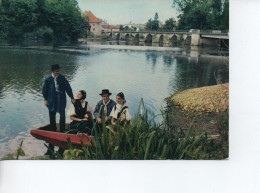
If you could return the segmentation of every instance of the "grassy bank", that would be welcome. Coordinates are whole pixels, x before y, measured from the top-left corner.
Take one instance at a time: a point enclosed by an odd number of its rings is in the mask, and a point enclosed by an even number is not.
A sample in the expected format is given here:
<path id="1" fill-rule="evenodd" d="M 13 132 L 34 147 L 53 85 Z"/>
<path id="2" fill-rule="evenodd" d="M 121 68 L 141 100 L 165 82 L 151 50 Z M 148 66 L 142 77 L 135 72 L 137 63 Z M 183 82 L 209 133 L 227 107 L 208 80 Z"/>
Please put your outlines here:
<path id="1" fill-rule="evenodd" d="M 210 135 L 219 135 L 219 131 L 223 124 L 228 124 L 229 114 L 229 83 L 225 84 L 185 90 L 181 92 L 177 93 L 170 97 L 166 98 L 167 106 L 168 120 L 170 124 L 181 129 L 186 130 L 192 120 L 193 122 L 193 127 L 195 132 L 198 133 L 205 132 Z"/>
<path id="2" fill-rule="evenodd" d="M 170 98 L 175 106 L 184 111 L 191 112 L 208 112 L 206 113 L 214 112 L 218 113 L 219 112 L 224 112 L 228 110 L 229 104 L 229 83 L 225 83 L 227 84 L 222 84 L 214 86 L 208 86 L 204 87 L 185 90 L 176 94 L 175 94 L 171 97 Z"/>

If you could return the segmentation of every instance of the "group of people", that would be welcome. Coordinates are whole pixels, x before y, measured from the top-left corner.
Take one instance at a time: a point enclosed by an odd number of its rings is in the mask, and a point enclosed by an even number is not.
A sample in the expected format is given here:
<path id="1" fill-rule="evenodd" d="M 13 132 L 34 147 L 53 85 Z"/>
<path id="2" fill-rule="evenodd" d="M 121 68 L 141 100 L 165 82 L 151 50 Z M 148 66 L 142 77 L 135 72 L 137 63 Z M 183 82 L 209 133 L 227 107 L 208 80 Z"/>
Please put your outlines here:
<path id="1" fill-rule="evenodd" d="M 104 116 L 106 125 L 116 125 L 119 120 L 121 124 L 122 123 L 131 121 L 131 115 L 130 115 L 128 106 L 127 106 L 124 94 L 121 92 L 116 95 L 116 102 L 110 98 L 111 94 L 108 89 L 103 89 L 99 95 L 103 98 L 96 104 L 94 111 L 88 101 L 86 101 L 87 94 L 86 91 L 82 90 L 79 91 L 75 100 L 73 94 L 73 93 L 70 85 L 68 81 L 60 72 L 61 67 L 57 64 L 53 64 L 51 68 L 52 73 L 45 79 L 42 92 L 45 106 L 47 106 L 49 111 L 50 125 L 50 131 L 57 131 L 56 124 L 56 113 L 60 113 L 60 132 L 74 133 L 81 132 L 90 134 L 91 130 L 93 126 L 93 119 L 97 121 L 98 124 L 102 125 L 102 116 Z M 65 119 L 66 97 L 66 93 L 71 99 L 72 104 L 70 106 L 68 112 L 67 112 L 71 119 L 70 127 L 65 130 Z"/>

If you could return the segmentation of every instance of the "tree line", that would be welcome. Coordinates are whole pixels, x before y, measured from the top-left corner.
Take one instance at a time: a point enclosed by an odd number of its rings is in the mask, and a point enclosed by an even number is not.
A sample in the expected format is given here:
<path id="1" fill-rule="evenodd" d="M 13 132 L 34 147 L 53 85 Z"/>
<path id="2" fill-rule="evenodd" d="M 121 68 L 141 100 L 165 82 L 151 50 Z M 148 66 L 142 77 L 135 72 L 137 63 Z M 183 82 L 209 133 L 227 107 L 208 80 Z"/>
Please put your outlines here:
<path id="1" fill-rule="evenodd" d="M 229 0 L 173 0 L 172 8 L 176 8 L 179 13 L 178 18 L 177 24 L 174 18 L 170 18 L 166 20 L 164 24 L 159 24 L 159 17 L 157 11 L 155 14 L 154 19 L 149 19 L 146 24 L 146 30 L 164 30 L 164 31 L 183 30 L 197 29 L 206 30 L 215 30 L 213 29 L 222 30 L 229 30 Z"/>
<path id="2" fill-rule="evenodd" d="M 185 29 L 183 30 L 192 29 L 204 29 L 208 30 L 215 29 L 228 30 L 229 28 L 229 0 L 173 0 L 173 6 L 177 8 L 180 13 L 178 17 L 179 20 L 178 29 Z"/>
<path id="3" fill-rule="evenodd" d="M 161 24 L 159 20 L 159 16 L 157 12 L 156 12 L 154 16 L 154 19 L 150 18 L 146 24 L 146 25 L 145 29 L 148 30 L 154 30 L 159 31 L 157 30 L 168 31 L 173 31 L 176 27 L 176 20 L 174 18 L 170 18 L 166 20 L 164 24 Z"/>
<path id="4" fill-rule="evenodd" d="M 0 0 L 0 37 L 3 38 L 13 40 L 22 40 L 25 38 L 48 40 L 63 41 L 76 41 L 78 38 L 87 36 L 87 32 L 90 28 L 87 16 L 83 14 L 78 6 L 78 2 L 75 0 Z"/>

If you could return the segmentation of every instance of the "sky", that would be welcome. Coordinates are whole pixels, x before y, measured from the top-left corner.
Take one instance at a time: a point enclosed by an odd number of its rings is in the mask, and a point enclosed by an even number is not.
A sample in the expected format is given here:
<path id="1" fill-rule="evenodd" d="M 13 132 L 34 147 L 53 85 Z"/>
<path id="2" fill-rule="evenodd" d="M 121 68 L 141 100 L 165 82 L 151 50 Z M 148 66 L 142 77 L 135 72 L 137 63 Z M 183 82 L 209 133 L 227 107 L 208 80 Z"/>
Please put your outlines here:
<path id="1" fill-rule="evenodd" d="M 158 12 L 159 18 L 163 23 L 168 19 L 173 17 L 176 19 L 178 14 L 176 10 L 172 6 L 172 0 L 78 0 L 79 6 L 82 11 L 90 11 L 97 17 L 101 19 L 106 20 L 110 24 L 116 25 L 117 24 L 127 24 L 131 21 L 132 23 L 139 24 L 143 24 L 147 22 L 151 18 L 153 19 L 156 12 Z"/>

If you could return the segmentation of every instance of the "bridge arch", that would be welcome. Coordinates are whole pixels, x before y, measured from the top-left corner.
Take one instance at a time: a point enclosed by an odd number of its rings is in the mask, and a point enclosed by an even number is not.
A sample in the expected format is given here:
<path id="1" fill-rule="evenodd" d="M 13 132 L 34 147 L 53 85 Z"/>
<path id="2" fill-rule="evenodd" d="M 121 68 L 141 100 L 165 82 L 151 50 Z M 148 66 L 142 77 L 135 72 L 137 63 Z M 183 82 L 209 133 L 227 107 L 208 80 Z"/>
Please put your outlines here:
<path id="1" fill-rule="evenodd" d="M 148 43 L 152 43 L 152 36 L 153 35 L 149 34 L 145 37 L 145 42 Z"/>
<path id="2" fill-rule="evenodd" d="M 177 37 L 178 36 L 174 35 L 170 38 L 170 43 L 173 44 L 177 42 Z"/>
<path id="3" fill-rule="evenodd" d="M 191 45 L 191 36 L 187 36 L 184 40 L 184 44 L 187 45 Z"/>
<path id="4" fill-rule="evenodd" d="M 120 40 L 120 33 L 117 33 L 116 36 L 116 40 Z"/>
<path id="5" fill-rule="evenodd" d="M 134 43 L 138 43 L 139 41 L 139 34 L 136 34 L 134 37 Z"/>
<path id="6" fill-rule="evenodd" d="M 129 39 L 129 34 L 127 34 L 129 33 L 125 34 L 125 41 L 128 41 Z"/>

